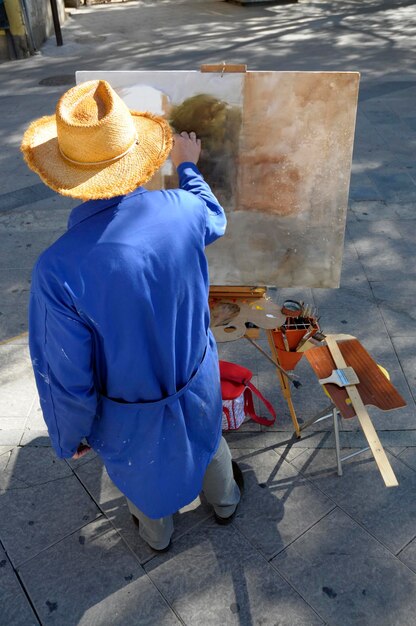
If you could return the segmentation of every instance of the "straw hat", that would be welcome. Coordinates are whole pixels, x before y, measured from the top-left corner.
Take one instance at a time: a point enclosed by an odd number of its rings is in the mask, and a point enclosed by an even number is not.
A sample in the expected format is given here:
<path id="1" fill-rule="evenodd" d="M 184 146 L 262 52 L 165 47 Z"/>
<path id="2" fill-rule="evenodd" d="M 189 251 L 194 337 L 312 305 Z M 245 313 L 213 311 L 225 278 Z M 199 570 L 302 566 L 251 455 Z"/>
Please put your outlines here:
<path id="1" fill-rule="evenodd" d="M 149 180 L 153 174 L 165 161 L 172 147 L 172 134 L 168 123 L 162 118 L 147 112 L 131 111 L 105 80 L 87 81 L 70 89 L 60 99 L 56 108 L 56 115 L 43 117 L 31 123 L 24 135 L 21 148 L 28 166 L 38 174 L 44 183 L 62 195 L 86 200 L 110 198 L 128 193 Z"/>

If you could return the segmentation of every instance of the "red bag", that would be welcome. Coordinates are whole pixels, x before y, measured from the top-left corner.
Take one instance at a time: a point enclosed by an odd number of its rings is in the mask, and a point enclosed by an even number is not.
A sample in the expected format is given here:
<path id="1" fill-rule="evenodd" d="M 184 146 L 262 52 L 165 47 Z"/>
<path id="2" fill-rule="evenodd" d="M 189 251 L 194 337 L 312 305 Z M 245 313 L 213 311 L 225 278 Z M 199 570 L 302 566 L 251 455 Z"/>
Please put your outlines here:
<path id="1" fill-rule="evenodd" d="M 264 397 L 256 387 L 250 382 L 253 375 L 250 370 L 242 366 L 232 363 L 219 360 L 220 371 L 221 387 L 223 403 L 223 430 L 235 430 L 239 428 L 247 415 L 256 422 L 267 427 L 273 425 L 276 419 L 276 414 L 272 406 Z M 264 404 L 272 416 L 272 419 L 268 419 L 258 416 L 255 412 L 252 393 L 254 393 Z"/>

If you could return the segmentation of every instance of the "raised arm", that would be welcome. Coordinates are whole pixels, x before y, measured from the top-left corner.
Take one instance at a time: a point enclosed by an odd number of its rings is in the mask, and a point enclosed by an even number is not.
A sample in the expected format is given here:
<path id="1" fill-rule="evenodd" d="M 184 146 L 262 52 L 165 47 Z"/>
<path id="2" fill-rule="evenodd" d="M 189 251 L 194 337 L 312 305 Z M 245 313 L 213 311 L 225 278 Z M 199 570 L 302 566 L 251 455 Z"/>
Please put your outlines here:
<path id="1" fill-rule="evenodd" d="M 207 214 L 205 240 L 205 245 L 207 245 L 224 235 L 226 227 L 226 218 L 224 210 L 219 203 L 217 199 L 204 179 L 197 166 L 201 150 L 201 140 L 197 138 L 195 133 L 190 133 L 184 132 L 179 135 L 174 135 L 174 144 L 171 153 L 171 159 L 178 171 L 180 188 L 185 190 L 199 197 L 203 202 L 206 208 Z"/>

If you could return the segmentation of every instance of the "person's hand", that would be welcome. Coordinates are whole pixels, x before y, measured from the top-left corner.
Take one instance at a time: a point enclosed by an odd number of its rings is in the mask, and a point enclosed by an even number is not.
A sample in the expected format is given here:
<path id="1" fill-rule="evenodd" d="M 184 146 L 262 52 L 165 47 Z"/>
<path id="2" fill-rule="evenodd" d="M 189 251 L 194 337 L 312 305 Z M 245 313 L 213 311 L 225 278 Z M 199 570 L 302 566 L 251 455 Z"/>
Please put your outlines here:
<path id="1" fill-rule="evenodd" d="M 86 455 L 91 449 L 91 447 L 85 444 L 81 443 L 78 447 L 76 452 L 72 457 L 73 460 L 76 460 Z"/>
<path id="2" fill-rule="evenodd" d="M 201 150 L 201 140 L 197 138 L 195 132 L 186 133 L 185 131 L 180 134 L 175 134 L 173 138 L 173 147 L 170 156 L 175 167 L 177 167 L 184 162 L 191 162 L 197 165 Z"/>

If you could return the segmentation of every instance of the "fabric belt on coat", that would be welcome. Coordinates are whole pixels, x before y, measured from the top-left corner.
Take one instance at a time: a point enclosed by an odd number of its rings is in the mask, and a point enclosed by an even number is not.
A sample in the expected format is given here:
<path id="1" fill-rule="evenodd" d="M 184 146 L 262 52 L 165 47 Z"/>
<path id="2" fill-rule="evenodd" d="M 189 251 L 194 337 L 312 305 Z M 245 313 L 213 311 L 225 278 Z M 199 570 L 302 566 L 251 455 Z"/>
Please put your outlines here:
<path id="1" fill-rule="evenodd" d="M 103 395 L 100 396 L 99 404 L 103 407 L 117 406 L 119 410 L 121 407 L 127 411 L 130 409 L 135 412 L 139 406 L 141 411 L 148 409 L 152 410 L 156 407 L 160 407 L 164 405 L 170 404 L 179 399 L 189 388 L 194 381 L 202 367 L 207 357 L 208 351 L 208 344 L 202 358 L 194 373 L 185 385 L 173 394 L 154 401 L 131 402 L 127 402 L 113 399 Z"/>

